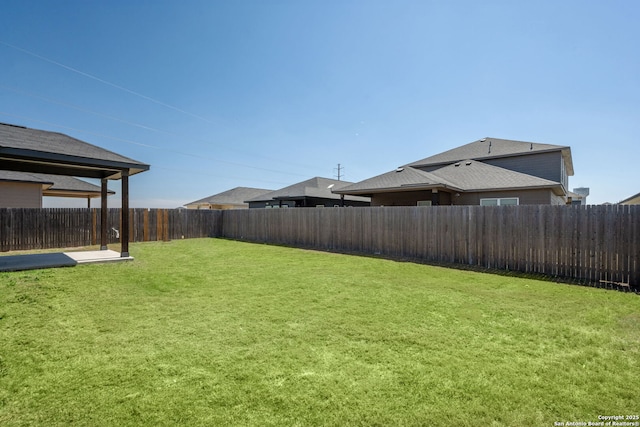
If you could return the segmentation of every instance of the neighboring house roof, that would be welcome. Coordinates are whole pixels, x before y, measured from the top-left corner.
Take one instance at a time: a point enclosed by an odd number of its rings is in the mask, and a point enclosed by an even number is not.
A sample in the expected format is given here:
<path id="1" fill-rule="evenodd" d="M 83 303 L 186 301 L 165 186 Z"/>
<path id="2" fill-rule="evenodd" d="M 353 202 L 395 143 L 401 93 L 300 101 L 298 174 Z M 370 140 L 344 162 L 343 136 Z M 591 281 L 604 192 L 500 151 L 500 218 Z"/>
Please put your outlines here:
<path id="1" fill-rule="evenodd" d="M 349 182 L 319 177 L 315 177 L 308 180 L 304 181 L 246 200 L 247 203 L 252 202 L 263 202 L 275 200 L 285 200 L 302 199 L 306 197 L 320 198 L 340 200 L 341 196 L 338 194 L 334 194 L 335 191 L 353 183 Z M 355 201 L 370 201 L 367 197 L 349 196 L 344 199 Z"/>
<path id="2" fill-rule="evenodd" d="M 97 178 L 119 179 L 123 171 L 127 171 L 130 176 L 150 169 L 148 165 L 66 135 L 61 133 L 27 128 L 22 126 L 0 123 L 0 169 L 17 171 L 30 172 L 36 169 L 40 172 Z"/>
<path id="3" fill-rule="evenodd" d="M 517 172 L 471 160 L 464 161 L 455 163 L 430 172 L 425 172 L 409 166 L 401 167 L 395 170 L 334 191 L 338 193 L 351 194 L 367 194 L 383 192 L 410 191 L 421 189 L 447 188 L 456 191 L 474 192 L 483 191 L 528 188 L 553 188 L 557 194 L 562 194 L 562 188 L 560 183 Z"/>
<path id="4" fill-rule="evenodd" d="M 449 187 L 455 190 L 460 190 L 456 185 L 444 178 L 437 176 L 433 173 L 425 172 L 411 167 L 406 166 L 397 169 L 341 188 L 332 190 L 336 193 L 341 194 L 366 194 L 374 192 L 397 191 L 401 190 L 412 191 L 423 188 Z"/>
<path id="5" fill-rule="evenodd" d="M 632 196 L 619 202 L 619 204 L 626 204 L 630 205 L 635 204 L 640 204 L 640 193 L 637 194 Z"/>
<path id="6" fill-rule="evenodd" d="M 89 183 L 74 177 L 46 174 L 21 172 L 7 171 L 0 171 L 0 182 L 20 182 L 41 184 L 43 187 L 43 196 L 73 197 L 100 197 L 101 193 L 101 187 Z M 108 190 L 108 194 L 115 194 L 114 191 Z"/>
<path id="7" fill-rule="evenodd" d="M 561 184 L 557 182 L 510 170 L 472 160 L 465 160 L 439 169 L 432 172 L 432 174 L 446 179 L 451 182 L 464 191 L 469 192 L 517 189 L 525 188 L 529 189 L 542 188 L 553 188 L 558 195 L 564 194 Z"/>
<path id="8" fill-rule="evenodd" d="M 247 206 L 246 200 L 261 196 L 274 190 L 245 187 L 237 187 L 193 202 L 185 204 L 185 206 L 196 205 L 228 205 Z"/>
<path id="9" fill-rule="evenodd" d="M 574 173 L 570 147 L 521 141 L 509 140 L 487 137 L 453 149 L 407 164 L 407 166 L 416 167 L 434 166 L 450 164 L 467 159 L 480 160 L 521 155 L 526 154 L 547 152 L 554 151 L 561 151 L 567 167 L 567 172 L 571 177 Z"/>

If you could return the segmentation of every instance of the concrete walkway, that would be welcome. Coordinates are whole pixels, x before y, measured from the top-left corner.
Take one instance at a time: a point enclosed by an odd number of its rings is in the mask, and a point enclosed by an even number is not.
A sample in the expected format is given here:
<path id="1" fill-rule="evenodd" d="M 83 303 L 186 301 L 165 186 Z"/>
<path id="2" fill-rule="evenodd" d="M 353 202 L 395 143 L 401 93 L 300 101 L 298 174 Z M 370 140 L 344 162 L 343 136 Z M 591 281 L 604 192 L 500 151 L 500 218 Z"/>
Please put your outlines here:
<path id="1" fill-rule="evenodd" d="M 109 250 L 101 251 L 87 251 L 56 253 L 30 254 L 18 255 L 0 256 L 0 272 L 18 271 L 49 268 L 66 267 L 72 267 L 78 264 L 129 261 L 135 259 L 132 257 L 121 257 L 119 252 Z"/>

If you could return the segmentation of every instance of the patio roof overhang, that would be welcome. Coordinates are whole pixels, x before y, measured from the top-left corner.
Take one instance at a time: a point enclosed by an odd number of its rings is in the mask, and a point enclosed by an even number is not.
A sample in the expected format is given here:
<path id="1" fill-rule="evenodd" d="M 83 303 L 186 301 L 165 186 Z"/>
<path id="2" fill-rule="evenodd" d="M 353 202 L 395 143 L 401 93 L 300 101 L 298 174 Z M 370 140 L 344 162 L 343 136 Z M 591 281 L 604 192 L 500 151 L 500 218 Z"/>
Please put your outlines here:
<path id="1" fill-rule="evenodd" d="M 5 147 L 0 145 L 0 170 L 5 170 L 21 172 L 33 172 L 60 175 L 115 180 L 120 179 L 125 172 L 128 176 L 148 170 L 150 166 L 145 164 L 120 162 L 109 160 L 73 156 L 42 151 Z"/>
<path id="2" fill-rule="evenodd" d="M 101 250 L 107 250 L 107 180 L 121 180 L 122 211 L 121 244 L 121 257 L 129 257 L 128 247 L 129 239 L 129 176 L 149 170 L 150 166 L 69 136 L 59 133 L 33 129 L 10 124 L 0 123 L 0 170 L 16 171 L 101 179 Z"/>

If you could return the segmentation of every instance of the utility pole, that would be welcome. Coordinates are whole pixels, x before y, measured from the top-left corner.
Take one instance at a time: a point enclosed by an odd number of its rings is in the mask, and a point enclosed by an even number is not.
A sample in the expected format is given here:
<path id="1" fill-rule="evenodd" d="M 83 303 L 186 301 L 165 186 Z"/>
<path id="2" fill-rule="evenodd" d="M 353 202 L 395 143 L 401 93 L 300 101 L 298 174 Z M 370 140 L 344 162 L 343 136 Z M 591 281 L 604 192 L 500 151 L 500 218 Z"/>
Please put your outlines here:
<path id="1" fill-rule="evenodd" d="M 337 175 L 333 175 L 337 177 L 337 180 L 341 180 L 341 178 L 345 175 L 341 172 L 344 170 L 344 167 L 341 167 L 341 165 L 339 162 L 337 168 L 334 168 L 334 171 L 337 171 Z"/>

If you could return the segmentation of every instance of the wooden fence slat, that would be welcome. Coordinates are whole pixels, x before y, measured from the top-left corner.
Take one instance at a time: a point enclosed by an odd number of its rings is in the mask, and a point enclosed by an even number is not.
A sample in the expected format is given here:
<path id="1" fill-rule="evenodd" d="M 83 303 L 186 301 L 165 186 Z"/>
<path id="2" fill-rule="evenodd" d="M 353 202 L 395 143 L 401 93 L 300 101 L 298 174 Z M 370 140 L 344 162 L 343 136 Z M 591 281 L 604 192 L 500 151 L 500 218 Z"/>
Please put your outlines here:
<path id="1" fill-rule="evenodd" d="M 532 205 L 499 207 L 465 206 L 262 209 L 222 211 L 201 210 L 131 209 L 130 240 L 134 242 L 215 236 L 269 243 L 408 258 L 441 263 L 455 263 L 547 274 L 590 282 L 627 283 L 634 289 L 639 289 L 640 206 L 553 206 Z M 102 220 L 97 209 L 30 209 L 0 208 L 0 251 L 96 245 Z M 109 208 L 107 215 L 108 244 L 119 243 L 118 235 L 121 230 L 121 209 Z"/>

